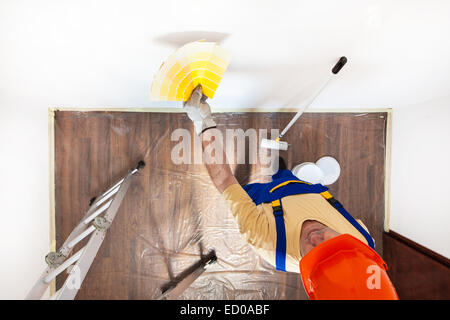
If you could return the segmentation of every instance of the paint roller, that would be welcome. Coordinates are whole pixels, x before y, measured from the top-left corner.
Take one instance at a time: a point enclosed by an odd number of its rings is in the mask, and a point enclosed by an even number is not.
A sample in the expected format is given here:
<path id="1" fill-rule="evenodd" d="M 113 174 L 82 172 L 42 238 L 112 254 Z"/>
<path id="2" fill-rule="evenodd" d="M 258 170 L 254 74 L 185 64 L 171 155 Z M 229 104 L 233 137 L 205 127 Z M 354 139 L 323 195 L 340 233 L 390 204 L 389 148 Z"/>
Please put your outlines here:
<path id="1" fill-rule="evenodd" d="M 303 113 L 313 102 L 317 97 L 323 90 L 327 85 L 338 73 L 347 62 L 347 58 L 343 56 L 339 60 L 332 69 L 331 75 L 326 79 L 315 94 L 311 98 L 305 102 L 285 128 L 283 130 L 279 136 L 275 140 L 265 139 L 261 139 L 261 148 L 271 149 L 286 150 L 288 149 L 288 143 L 280 140 L 293 125 Z"/>

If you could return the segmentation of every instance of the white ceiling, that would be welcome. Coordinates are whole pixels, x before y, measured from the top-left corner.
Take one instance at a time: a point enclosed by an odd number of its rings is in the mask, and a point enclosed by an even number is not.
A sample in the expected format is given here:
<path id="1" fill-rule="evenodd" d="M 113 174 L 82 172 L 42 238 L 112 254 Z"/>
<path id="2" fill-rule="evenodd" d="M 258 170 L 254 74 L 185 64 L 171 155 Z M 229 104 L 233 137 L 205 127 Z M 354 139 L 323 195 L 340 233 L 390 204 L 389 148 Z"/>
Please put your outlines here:
<path id="1" fill-rule="evenodd" d="M 344 54 L 350 60 L 337 79 L 329 85 L 313 106 L 322 108 L 343 107 L 347 108 L 392 107 L 407 105 L 449 94 L 450 74 L 450 1 L 366 1 L 360 0 L 298 1 L 238 0 L 218 1 L 204 0 L 182 1 L 47 1 L 34 2 L 1 1 L 0 9 L 0 46 L 8 50 L 0 50 L 0 66 L 6 73 L 0 78 L 3 98 L 39 101 L 59 106 L 108 107 L 143 107 L 155 105 L 149 101 L 149 88 L 153 75 L 161 63 L 175 48 L 175 44 L 196 39 L 204 33 L 208 40 L 222 40 L 223 45 L 232 55 L 232 61 L 212 103 L 216 107 L 294 106 L 310 95 L 327 76 L 336 60 Z"/>

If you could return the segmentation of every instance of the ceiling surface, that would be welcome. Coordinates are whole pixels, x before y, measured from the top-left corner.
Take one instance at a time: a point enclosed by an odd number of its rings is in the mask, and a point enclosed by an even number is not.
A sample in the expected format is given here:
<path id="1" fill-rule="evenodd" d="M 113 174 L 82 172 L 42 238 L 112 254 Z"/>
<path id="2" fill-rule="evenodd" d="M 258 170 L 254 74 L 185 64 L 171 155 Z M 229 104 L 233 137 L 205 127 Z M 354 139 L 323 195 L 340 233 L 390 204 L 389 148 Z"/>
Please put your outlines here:
<path id="1" fill-rule="evenodd" d="M 202 39 L 221 42 L 232 55 L 232 61 L 212 103 L 213 107 L 271 107 L 296 106 L 310 96 L 324 79 L 340 56 L 344 55 L 350 60 L 337 79 L 328 86 L 312 107 L 331 108 L 361 108 L 402 106 L 448 95 L 450 79 L 450 1 L 367 1 L 355 0 L 333 1 L 255 1 L 210 1 L 204 0 L 182 1 L 168 0 L 159 2 L 139 1 L 41 1 L 39 7 L 16 1 L 0 3 L 0 39 L 8 43 L 7 50 L 0 53 L 1 70 L 11 71 L 1 78 L 4 98 L 17 98 L 21 93 L 13 79 L 26 79 L 22 84 L 38 98 L 50 98 L 56 106 L 111 107 L 146 107 L 156 105 L 149 100 L 149 88 L 153 76 L 166 57 L 185 42 Z"/>

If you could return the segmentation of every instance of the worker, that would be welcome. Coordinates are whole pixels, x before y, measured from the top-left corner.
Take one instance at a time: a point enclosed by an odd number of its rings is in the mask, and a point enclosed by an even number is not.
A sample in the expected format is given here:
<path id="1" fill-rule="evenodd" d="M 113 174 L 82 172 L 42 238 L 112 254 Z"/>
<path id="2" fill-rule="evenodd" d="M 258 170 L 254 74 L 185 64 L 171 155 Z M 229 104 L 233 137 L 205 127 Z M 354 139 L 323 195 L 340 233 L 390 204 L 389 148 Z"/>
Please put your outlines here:
<path id="1" fill-rule="evenodd" d="M 204 150 L 213 140 L 216 152 L 204 152 L 204 161 L 208 172 L 214 185 L 228 203 L 232 214 L 237 221 L 240 231 L 245 237 L 247 241 L 263 258 L 277 269 L 283 271 L 301 273 L 303 284 L 311 299 L 396 299 L 397 296 L 386 272 L 387 266 L 374 250 L 374 241 L 362 221 L 354 219 L 332 195 L 328 192 L 328 188 L 320 184 L 313 184 L 300 180 L 287 169 L 284 160 L 280 160 L 279 169 L 272 177 L 272 183 L 254 183 L 242 187 L 234 176 L 228 163 L 222 143 L 212 138 L 221 136 L 212 117 L 210 108 L 200 86 L 193 90 L 189 100 L 183 104 L 188 116 L 193 122 L 195 131 L 201 137 Z"/>

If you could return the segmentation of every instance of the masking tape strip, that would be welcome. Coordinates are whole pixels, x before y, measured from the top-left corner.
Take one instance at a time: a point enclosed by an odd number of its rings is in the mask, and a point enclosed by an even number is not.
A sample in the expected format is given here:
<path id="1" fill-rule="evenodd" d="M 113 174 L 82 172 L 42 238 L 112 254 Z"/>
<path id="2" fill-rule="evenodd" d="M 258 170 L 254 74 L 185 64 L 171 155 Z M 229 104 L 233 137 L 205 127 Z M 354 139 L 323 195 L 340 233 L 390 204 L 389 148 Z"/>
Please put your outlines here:
<path id="1" fill-rule="evenodd" d="M 385 154 L 385 183 L 384 187 L 385 199 L 385 205 L 384 226 L 384 231 L 389 233 L 390 227 L 390 220 L 391 198 L 391 163 L 392 159 L 391 155 L 392 147 L 392 109 L 389 109 L 385 112 L 387 113 L 386 126 L 385 132 L 386 138 L 385 145 L 386 143 Z"/>
<path id="2" fill-rule="evenodd" d="M 54 110 L 49 108 L 48 113 L 48 125 L 49 153 L 49 199 L 50 221 L 49 230 L 50 228 L 50 252 L 56 252 L 56 243 L 55 204 L 55 164 L 55 152 L 54 125 L 55 123 L 54 118 L 55 114 Z M 50 285 L 50 297 L 56 292 L 56 279 L 53 279 Z"/>

